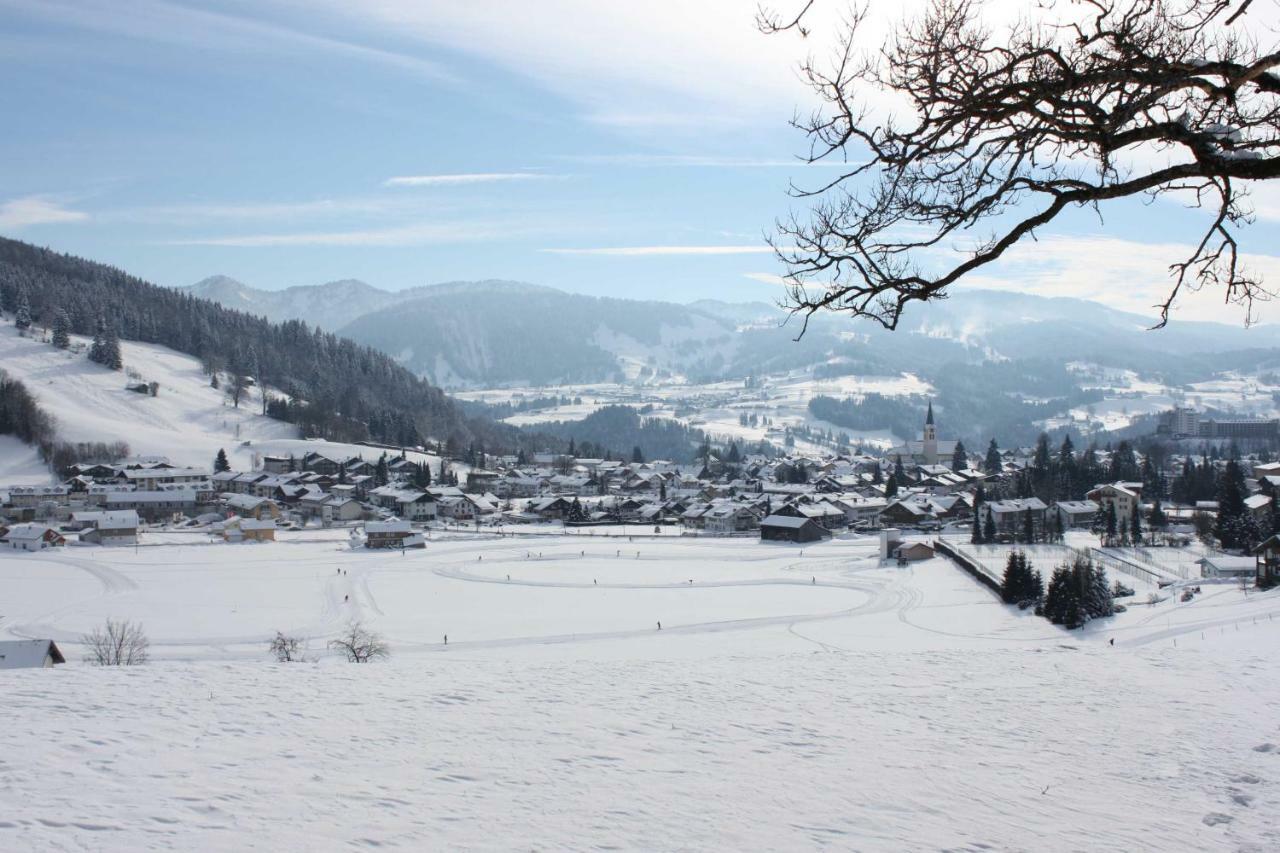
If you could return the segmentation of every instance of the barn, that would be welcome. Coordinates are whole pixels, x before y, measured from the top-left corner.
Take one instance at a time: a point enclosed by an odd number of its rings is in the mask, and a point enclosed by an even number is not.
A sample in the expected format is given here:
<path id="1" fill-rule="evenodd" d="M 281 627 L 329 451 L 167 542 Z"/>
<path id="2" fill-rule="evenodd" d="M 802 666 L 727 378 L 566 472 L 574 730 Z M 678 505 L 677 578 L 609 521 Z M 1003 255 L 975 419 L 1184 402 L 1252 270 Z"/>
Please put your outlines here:
<path id="1" fill-rule="evenodd" d="M 760 536 L 762 541 L 782 541 L 803 543 L 823 540 L 831 537 L 832 533 L 812 518 L 804 518 L 792 516 L 770 515 L 760 522 Z"/>

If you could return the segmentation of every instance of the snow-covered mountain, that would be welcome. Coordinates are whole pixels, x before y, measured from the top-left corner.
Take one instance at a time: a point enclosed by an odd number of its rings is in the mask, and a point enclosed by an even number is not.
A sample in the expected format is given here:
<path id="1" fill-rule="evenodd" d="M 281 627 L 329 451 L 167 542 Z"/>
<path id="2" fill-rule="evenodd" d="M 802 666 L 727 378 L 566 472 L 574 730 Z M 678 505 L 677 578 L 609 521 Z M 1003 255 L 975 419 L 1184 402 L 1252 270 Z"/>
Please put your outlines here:
<path id="1" fill-rule="evenodd" d="M 278 319 L 302 319 L 386 352 L 412 371 L 448 388 L 469 388 L 499 385 L 674 378 L 721 379 L 847 363 L 869 372 L 907 373 L 950 361 L 1044 357 L 1115 364 L 1137 369 L 1178 362 L 1191 354 L 1280 347 L 1275 328 L 1242 329 L 1215 323 L 1174 322 L 1159 331 L 1148 331 L 1152 318 L 1120 311 L 1086 300 L 964 288 L 945 300 L 912 308 L 892 334 L 872 323 L 835 315 L 815 316 L 798 342 L 799 324 L 774 304 L 702 300 L 689 304 L 592 297 L 513 281 L 454 282 L 390 292 L 353 280 L 274 291 L 253 288 L 217 275 L 187 290 L 230 307 Z"/>

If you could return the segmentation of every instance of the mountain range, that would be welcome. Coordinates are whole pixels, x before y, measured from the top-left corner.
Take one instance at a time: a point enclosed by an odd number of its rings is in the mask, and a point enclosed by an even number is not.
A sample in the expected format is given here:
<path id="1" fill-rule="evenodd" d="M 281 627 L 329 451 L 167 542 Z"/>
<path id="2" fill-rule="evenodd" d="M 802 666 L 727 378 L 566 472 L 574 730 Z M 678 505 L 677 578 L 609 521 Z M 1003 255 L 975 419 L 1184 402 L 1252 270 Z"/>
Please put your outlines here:
<path id="1" fill-rule="evenodd" d="M 798 342 L 800 322 L 772 304 L 704 300 L 688 304 L 587 296 L 527 283 L 493 280 L 442 283 L 392 292 L 352 279 L 274 290 L 256 289 L 224 276 L 212 276 L 182 290 L 228 307 L 277 321 L 298 319 L 383 351 L 410 370 L 445 388 L 551 384 L 619 380 L 660 381 L 672 377 L 709 381 L 796 370 L 816 370 L 828 374 L 921 372 L 946 362 L 1050 357 L 1160 373 L 1168 381 L 1188 381 L 1202 372 L 1192 357 L 1280 347 L 1275 327 L 1256 327 L 1248 331 L 1224 324 L 1174 321 L 1161 330 L 1149 330 L 1151 319 L 1085 300 L 976 289 L 958 291 L 949 299 L 913 308 L 896 333 L 836 315 L 815 316 Z"/>

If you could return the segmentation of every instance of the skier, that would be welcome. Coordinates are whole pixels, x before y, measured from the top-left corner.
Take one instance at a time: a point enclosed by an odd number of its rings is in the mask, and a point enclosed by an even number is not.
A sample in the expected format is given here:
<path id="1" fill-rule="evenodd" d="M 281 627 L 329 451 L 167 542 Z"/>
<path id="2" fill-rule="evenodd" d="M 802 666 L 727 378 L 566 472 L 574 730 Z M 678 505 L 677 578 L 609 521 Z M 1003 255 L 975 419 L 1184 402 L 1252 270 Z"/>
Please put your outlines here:
<path id="1" fill-rule="evenodd" d="M 659 620 L 657 623 L 657 630 L 661 631 L 662 629 L 661 623 Z"/>
<path id="2" fill-rule="evenodd" d="M 444 633 L 443 639 L 443 643 L 446 647 L 448 644 L 448 635 Z"/>
<path id="3" fill-rule="evenodd" d="M 1114 647 L 1114 638 L 1112 638 L 1109 640 L 1109 644 L 1113 647 Z"/>
<path id="4" fill-rule="evenodd" d="M 816 576 L 813 576 L 812 579 L 812 585 L 816 585 Z"/>

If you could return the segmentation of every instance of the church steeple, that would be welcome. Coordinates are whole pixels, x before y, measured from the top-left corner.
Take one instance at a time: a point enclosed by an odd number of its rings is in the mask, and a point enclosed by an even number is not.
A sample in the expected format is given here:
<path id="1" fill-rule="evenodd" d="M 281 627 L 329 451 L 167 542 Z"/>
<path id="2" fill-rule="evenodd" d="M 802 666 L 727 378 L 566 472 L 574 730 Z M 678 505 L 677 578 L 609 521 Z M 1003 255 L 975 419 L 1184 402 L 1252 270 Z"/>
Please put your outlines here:
<path id="1" fill-rule="evenodd" d="M 931 400 L 929 404 L 922 436 L 925 446 L 925 455 L 936 455 L 936 430 Z"/>
<path id="2" fill-rule="evenodd" d="M 926 426 L 934 425 L 934 418 L 931 400 L 930 399 L 928 406 L 926 421 L 925 422 Z"/>

